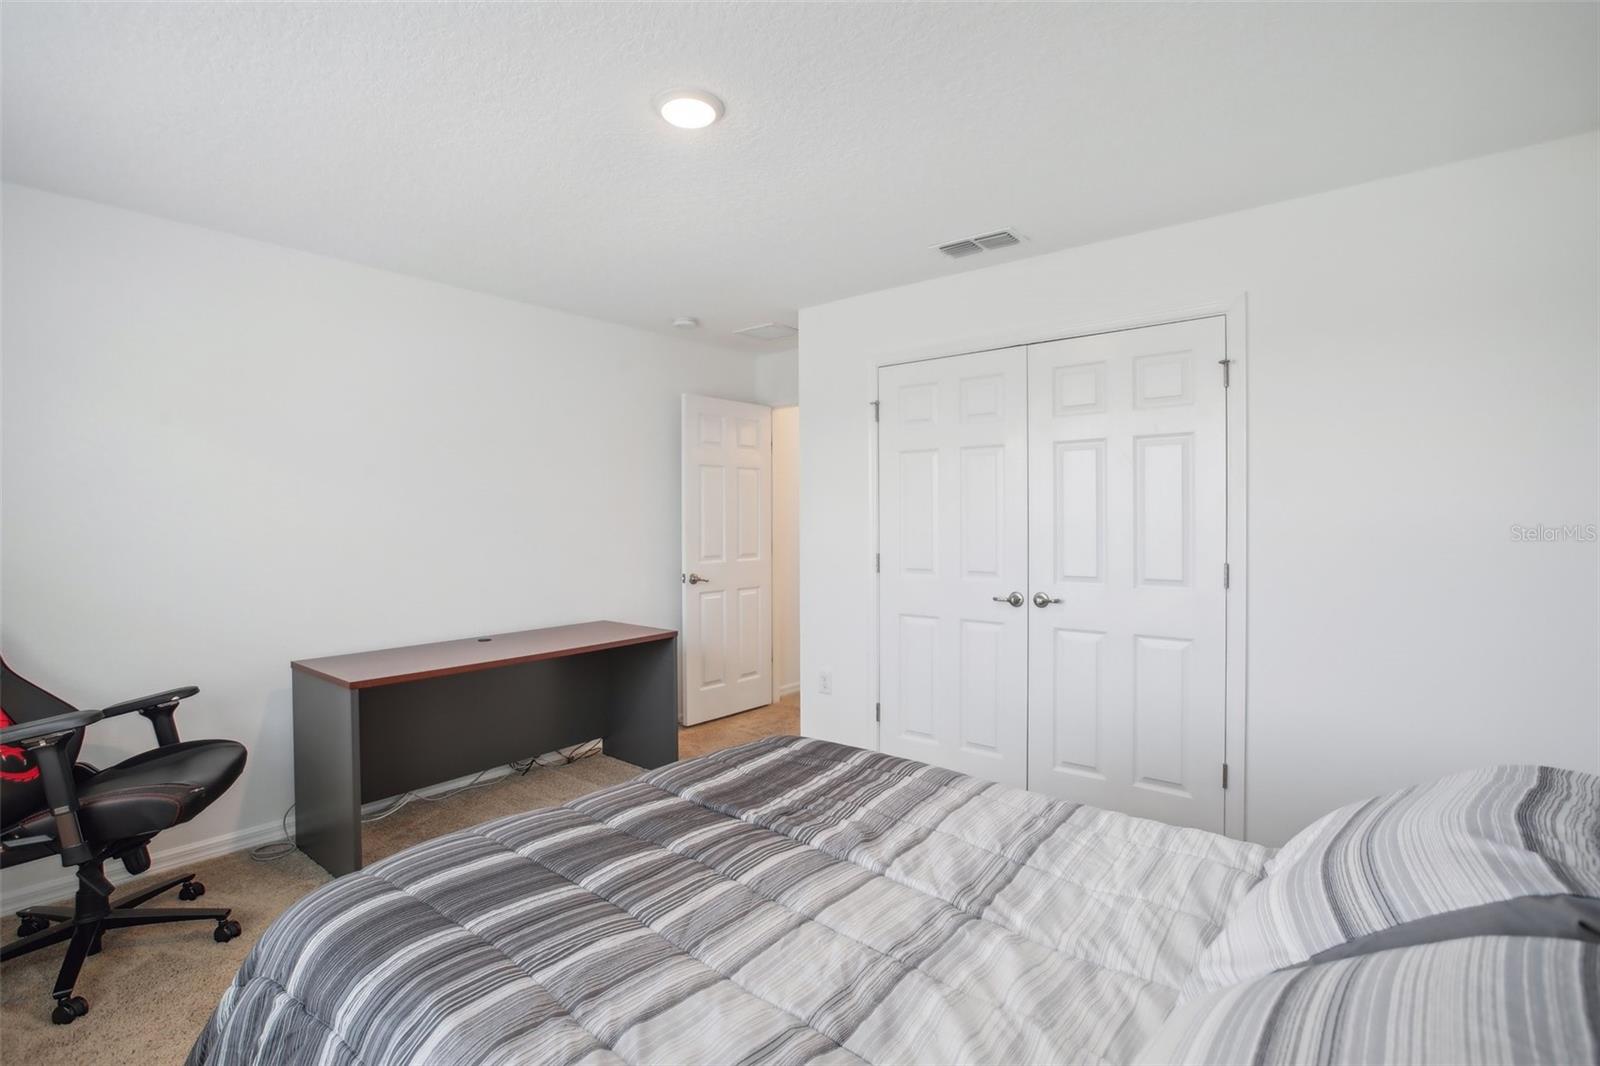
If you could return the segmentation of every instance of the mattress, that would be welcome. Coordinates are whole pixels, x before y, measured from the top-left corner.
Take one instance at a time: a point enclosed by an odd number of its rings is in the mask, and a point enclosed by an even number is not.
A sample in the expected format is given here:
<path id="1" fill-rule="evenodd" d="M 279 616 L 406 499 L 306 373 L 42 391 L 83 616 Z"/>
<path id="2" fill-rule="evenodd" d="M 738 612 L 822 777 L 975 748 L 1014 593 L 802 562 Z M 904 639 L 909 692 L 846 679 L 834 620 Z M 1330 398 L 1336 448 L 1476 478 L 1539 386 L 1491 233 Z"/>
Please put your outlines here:
<path id="1" fill-rule="evenodd" d="M 421 844 L 321 888 L 295 904 L 261 937 L 192 1049 L 191 1065 L 240 1063 L 845 1062 L 1128 1062 L 1171 1012 L 1200 954 L 1263 872 L 1271 851 L 1260 846 L 1042 797 L 906 760 L 812 739 L 774 737 L 666 767 L 563 805 L 501 819 Z"/>

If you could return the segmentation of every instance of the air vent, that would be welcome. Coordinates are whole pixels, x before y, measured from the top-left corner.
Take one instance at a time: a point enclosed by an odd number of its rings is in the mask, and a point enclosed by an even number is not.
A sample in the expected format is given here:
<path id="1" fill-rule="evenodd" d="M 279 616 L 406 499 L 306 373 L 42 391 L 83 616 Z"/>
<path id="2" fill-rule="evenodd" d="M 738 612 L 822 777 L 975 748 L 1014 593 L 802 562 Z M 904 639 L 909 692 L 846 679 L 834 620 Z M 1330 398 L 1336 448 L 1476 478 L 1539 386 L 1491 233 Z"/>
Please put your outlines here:
<path id="1" fill-rule="evenodd" d="M 985 249 L 973 240 L 961 240 L 938 246 L 938 250 L 944 254 L 953 258 L 960 258 L 980 253 Z"/>
<path id="2" fill-rule="evenodd" d="M 769 322 L 733 331 L 738 335 L 763 340 L 778 340 L 791 338 L 798 333 L 797 328 L 788 324 L 773 322 Z"/>
<path id="3" fill-rule="evenodd" d="M 993 250 L 1013 246 L 1020 243 L 1020 239 L 1012 232 L 1003 230 L 973 238 L 973 241 L 985 250 Z"/>
<path id="4" fill-rule="evenodd" d="M 1021 243 L 1021 237 L 1009 230 L 1001 230 L 939 245 L 937 251 L 952 258 L 962 258 L 986 251 L 1010 247 Z"/>

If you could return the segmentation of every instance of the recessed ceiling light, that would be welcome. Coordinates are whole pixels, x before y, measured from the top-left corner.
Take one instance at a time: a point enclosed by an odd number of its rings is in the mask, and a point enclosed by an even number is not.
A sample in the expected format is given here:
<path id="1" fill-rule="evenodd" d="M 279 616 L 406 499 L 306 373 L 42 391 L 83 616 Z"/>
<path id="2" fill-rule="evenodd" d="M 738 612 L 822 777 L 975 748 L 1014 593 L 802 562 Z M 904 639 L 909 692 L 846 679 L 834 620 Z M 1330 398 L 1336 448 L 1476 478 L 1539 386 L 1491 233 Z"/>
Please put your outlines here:
<path id="1" fill-rule="evenodd" d="M 709 126 L 721 118 L 724 112 L 723 104 L 716 96 L 700 90 L 688 89 L 678 89 L 659 95 L 655 101 L 656 107 L 664 120 L 676 127 L 686 129 L 699 129 Z"/>
<path id="2" fill-rule="evenodd" d="M 682 329 L 693 329 L 698 327 L 700 323 L 696 317 L 690 316 L 680 316 L 673 319 L 672 324 L 675 328 Z"/>

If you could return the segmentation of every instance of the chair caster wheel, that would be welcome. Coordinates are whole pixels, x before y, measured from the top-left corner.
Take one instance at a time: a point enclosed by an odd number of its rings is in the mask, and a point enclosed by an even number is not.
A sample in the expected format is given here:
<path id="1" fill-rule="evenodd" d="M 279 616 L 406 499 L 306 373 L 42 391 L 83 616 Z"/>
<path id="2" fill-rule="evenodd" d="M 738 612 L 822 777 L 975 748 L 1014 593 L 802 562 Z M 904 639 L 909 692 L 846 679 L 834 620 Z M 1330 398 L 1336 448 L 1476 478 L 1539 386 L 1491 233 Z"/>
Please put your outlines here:
<path id="1" fill-rule="evenodd" d="M 26 917 L 21 920 L 17 932 L 18 937 L 25 937 L 42 931 L 49 927 L 49 923 L 43 919 L 35 917 Z"/>
<path id="2" fill-rule="evenodd" d="M 180 888 L 178 894 L 179 899 L 185 901 L 196 899 L 204 895 L 206 891 L 204 884 L 197 881 L 191 881 L 183 884 Z"/>
<path id="3" fill-rule="evenodd" d="M 241 927 L 237 921 L 229 920 L 219 921 L 214 933 L 214 939 L 220 943 L 225 943 L 239 936 L 241 932 Z"/>
<path id="4" fill-rule="evenodd" d="M 86 1015 L 89 1011 L 89 1005 L 86 999 L 80 996 L 73 996 L 58 1000 L 51 1016 L 52 1023 L 60 1025 L 69 1024 L 78 1018 Z"/>

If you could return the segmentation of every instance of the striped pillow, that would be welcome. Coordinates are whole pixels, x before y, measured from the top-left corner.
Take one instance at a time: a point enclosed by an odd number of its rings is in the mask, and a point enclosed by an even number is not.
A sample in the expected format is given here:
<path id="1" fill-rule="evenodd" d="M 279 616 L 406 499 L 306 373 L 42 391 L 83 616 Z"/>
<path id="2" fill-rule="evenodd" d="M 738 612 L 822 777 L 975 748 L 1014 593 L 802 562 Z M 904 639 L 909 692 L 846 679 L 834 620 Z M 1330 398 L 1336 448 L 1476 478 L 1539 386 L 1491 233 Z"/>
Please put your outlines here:
<path id="1" fill-rule="evenodd" d="M 1547 767 L 1503 766 L 1460 774 L 1338 809 L 1299 833 L 1267 863 L 1265 876 L 1230 914 L 1217 938 L 1206 948 L 1183 989 L 1183 999 L 1298 964 L 1362 938 L 1450 912 L 1527 897 L 1600 895 L 1600 777 Z M 1440 938 L 1423 926 L 1422 935 L 1374 938 L 1371 949 Z M 1484 927 L 1480 933 L 1527 931 Z M 1478 913 L 1502 920 L 1493 907 Z"/>
<path id="2" fill-rule="evenodd" d="M 1568 1064 L 1600 1062 L 1600 945 L 1576 940 L 1527 937 L 1479 937 L 1398 949 L 1286 971 L 1190 1000 L 1173 1013 L 1136 1057 L 1141 1064 L 1245 1063 L 1383 1066 L 1390 1064 L 1485 1066 L 1492 1064 Z"/>

